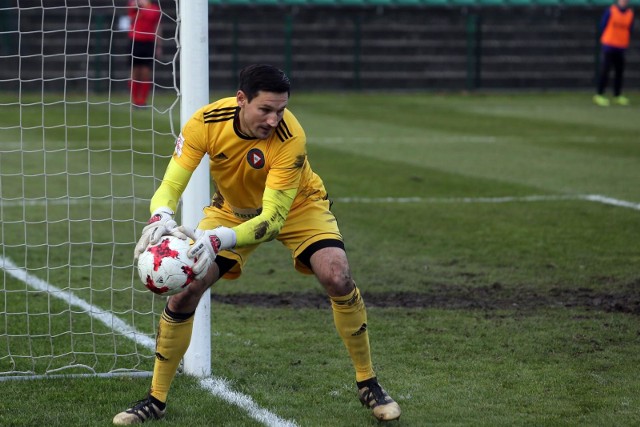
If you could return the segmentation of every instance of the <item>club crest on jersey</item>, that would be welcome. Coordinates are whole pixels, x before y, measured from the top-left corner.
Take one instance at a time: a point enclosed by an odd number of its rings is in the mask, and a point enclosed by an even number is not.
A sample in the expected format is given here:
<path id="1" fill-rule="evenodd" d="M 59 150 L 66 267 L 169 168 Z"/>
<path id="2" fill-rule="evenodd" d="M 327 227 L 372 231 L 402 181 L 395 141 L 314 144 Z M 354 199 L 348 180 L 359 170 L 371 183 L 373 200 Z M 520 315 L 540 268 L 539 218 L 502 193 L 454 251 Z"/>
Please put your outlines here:
<path id="1" fill-rule="evenodd" d="M 263 153 L 261 150 L 254 148 L 248 152 L 247 156 L 247 160 L 251 167 L 255 169 L 260 169 L 264 167 L 265 163 L 265 158 Z"/>
<path id="2" fill-rule="evenodd" d="M 175 152 L 178 157 L 180 157 L 182 153 L 182 148 L 184 143 L 184 139 L 181 132 L 175 142 Z"/>

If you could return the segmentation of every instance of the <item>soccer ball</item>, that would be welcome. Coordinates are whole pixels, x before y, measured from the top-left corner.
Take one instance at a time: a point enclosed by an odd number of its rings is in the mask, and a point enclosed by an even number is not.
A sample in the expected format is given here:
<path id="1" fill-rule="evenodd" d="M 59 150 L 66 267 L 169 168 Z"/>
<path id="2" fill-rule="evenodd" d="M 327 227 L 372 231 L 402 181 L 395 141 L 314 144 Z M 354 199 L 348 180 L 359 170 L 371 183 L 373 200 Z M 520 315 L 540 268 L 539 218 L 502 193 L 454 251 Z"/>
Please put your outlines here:
<path id="1" fill-rule="evenodd" d="M 154 293 L 167 296 L 176 294 L 182 292 L 189 284 L 195 280 L 195 275 L 192 270 L 194 259 L 187 257 L 187 252 L 190 246 L 188 242 L 177 237 L 171 236 L 163 236 L 160 242 L 155 245 L 148 246 L 145 251 L 139 256 L 137 265 L 139 277 L 145 286 Z"/>

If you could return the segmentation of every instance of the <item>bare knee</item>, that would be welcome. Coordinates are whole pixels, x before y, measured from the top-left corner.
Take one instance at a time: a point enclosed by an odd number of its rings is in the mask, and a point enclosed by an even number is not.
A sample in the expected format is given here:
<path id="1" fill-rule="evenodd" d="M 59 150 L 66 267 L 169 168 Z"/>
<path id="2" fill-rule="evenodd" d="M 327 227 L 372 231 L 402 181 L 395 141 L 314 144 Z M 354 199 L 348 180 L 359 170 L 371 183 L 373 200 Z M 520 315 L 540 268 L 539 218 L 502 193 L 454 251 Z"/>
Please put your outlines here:
<path id="1" fill-rule="evenodd" d="M 312 255 L 310 259 L 313 272 L 328 294 L 335 297 L 348 295 L 355 288 L 355 284 L 351 274 L 345 252 L 341 248 L 330 247 L 319 250 Z"/>
<path id="2" fill-rule="evenodd" d="M 329 296 L 337 297 L 344 296 L 349 294 L 353 291 L 355 287 L 355 283 L 350 276 L 343 276 L 341 277 L 333 277 L 327 280 L 321 282 L 326 291 Z"/>

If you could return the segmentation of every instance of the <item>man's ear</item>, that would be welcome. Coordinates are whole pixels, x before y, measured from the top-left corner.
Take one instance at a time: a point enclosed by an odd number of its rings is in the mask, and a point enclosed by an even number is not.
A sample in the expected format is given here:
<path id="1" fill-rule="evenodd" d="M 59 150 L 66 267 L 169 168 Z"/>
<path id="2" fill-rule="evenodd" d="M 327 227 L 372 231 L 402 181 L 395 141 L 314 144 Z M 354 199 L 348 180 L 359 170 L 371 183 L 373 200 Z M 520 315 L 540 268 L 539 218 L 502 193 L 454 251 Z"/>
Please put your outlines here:
<path id="1" fill-rule="evenodd" d="M 243 91 L 239 90 L 238 89 L 236 96 L 237 101 L 238 105 L 242 108 L 245 106 L 248 101 L 247 102 L 247 98 Z"/>

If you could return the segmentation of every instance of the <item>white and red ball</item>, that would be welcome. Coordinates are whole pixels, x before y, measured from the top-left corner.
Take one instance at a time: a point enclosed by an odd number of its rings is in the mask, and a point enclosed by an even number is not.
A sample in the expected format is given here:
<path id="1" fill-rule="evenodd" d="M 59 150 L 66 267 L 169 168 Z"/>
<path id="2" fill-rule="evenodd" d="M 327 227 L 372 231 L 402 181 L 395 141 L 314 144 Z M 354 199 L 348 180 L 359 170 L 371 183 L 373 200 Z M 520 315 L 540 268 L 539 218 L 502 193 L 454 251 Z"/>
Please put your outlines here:
<path id="1" fill-rule="evenodd" d="M 139 256 L 137 266 L 140 279 L 147 288 L 156 294 L 168 296 L 182 292 L 189 284 L 195 280 L 195 275 L 192 270 L 194 260 L 186 255 L 190 246 L 188 241 L 170 235 L 168 236 L 163 236 L 159 243 L 148 246 L 144 252 Z"/>

